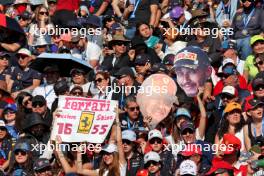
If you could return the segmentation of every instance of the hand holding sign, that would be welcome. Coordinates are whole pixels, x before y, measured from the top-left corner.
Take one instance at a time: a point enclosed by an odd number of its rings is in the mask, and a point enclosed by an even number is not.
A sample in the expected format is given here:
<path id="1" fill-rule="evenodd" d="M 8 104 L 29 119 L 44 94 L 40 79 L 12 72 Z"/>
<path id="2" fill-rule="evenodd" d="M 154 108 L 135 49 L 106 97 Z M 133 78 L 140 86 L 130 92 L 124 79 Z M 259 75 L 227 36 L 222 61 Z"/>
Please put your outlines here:
<path id="1" fill-rule="evenodd" d="M 152 127 L 154 127 L 168 115 L 173 104 L 176 100 L 176 97 L 175 97 L 177 89 L 176 85 L 173 79 L 172 79 L 168 76 L 164 74 L 153 74 L 144 81 L 139 90 L 137 96 L 137 102 L 140 106 L 140 110 L 144 117 L 148 116 L 152 118 L 149 124 Z"/>

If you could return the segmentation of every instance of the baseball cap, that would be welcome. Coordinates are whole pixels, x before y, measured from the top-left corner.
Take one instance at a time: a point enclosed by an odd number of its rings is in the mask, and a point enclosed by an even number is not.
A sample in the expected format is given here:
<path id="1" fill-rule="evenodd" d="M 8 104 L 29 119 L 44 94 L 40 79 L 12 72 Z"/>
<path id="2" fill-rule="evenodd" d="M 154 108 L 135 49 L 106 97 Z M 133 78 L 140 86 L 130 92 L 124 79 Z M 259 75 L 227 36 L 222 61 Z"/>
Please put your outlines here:
<path id="1" fill-rule="evenodd" d="M 223 68 L 228 65 L 234 65 L 235 67 L 235 63 L 233 59 L 229 58 L 225 58 L 222 63 L 222 66 Z"/>
<path id="2" fill-rule="evenodd" d="M 144 54 L 140 54 L 136 56 L 135 60 L 134 64 L 135 62 L 135 65 L 144 65 L 149 62 L 150 62 L 150 56 L 146 54 L 142 53 Z"/>
<path id="3" fill-rule="evenodd" d="M 237 46 L 236 41 L 232 40 L 230 40 L 227 42 L 226 43 L 222 48 L 223 48 L 223 52 L 227 51 L 228 49 L 232 49 L 236 50 L 237 48 Z"/>
<path id="4" fill-rule="evenodd" d="M 86 24 L 95 25 L 93 26 L 100 27 L 101 25 L 100 18 L 94 15 L 89 15 L 86 21 Z"/>
<path id="5" fill-rule="evenodd" d="M 261 85 L 264 86 L 264 71 L 260 72 L 259 72 L 255 77 L 252 82 L 252 86 L 253 90 L 257 90 L 255 89 L 259 88 L 257 87 Z"/>
<path id="6" fill-rule="evenodd" d="M 73 68 L 70 72 L 70 75 L 79 74 L 80 73 L 81 74 L 85 74 L 85 71 L 82 69 L 77 68 Z"/>
<path id="7" fill-rule="evenodd" d="M 226 147 L 221 148 L 225 155 L 232 154 L 236 153 L 235 152 L 240 150 L 241 148 L 241 143 L 240 139 L 236 137 L 236 136 L 232 134 L 226 133 L 223 137 L 222 144 L 226 145 Z"/>
<path id="8" fill-rule="evenodd" d="M 11 103 L 13 104 L 8 104 L 4 107 L 4 111 L 9 110 L 15 111 L 16 112 L 17 111 L 17 107 L 15 103 Z"/>
<path id="9" fill-rule="evenodd" d="M 102 152 L 113 153 L 113 152 L 117 152 L 118 150 L 117 151 L 117 146 L 114 144 L 107 144 L 109 145 L 105 145 L 102 149 Z"/>
<path id="10" fill-rule="evenodd" d="M 13 151 L 15 152 L 17 150 L 22 150 L 28 152 L 26 151 L 30 151 L 30 147 L 28 143 L 24 142 L 20 142 L 22 143 L 17 143 L 15 146 Z"/>
<path id="11" fill-rule="evenodd" d="M 156 138 L 163 139 L 162 135 L 160 131 L 156 129 L 149 131 L 148 136 L 148 140 L 150 140 L 154 138 Z"/>
<path id="12" fill-rule="evenodd" d="M 189 119 L 191 119 L 191 115 L 189 111 L 185 108 L 178 108 L 176 114 L 175 113 L 175 118 L 176 118 L 180 116 L 184 116 L 188 118 Z"/>
<path id="13" fill-rule="evenodd" d="M 180 128 L 180 130 L 181 134 L 184 130 L 188 129 L 191 129 L 193 132 L 195 129 L 194 124 L 191 122 L 185 121 L 181 123 Z"/>
<path id="14" fill-rule="evenodd" d="M 19 18 L 20 17 L 23 19 L 27 19 L 25 20 L 31 19 L 32 15 L 27 11 L 22 12 L 24 13 L 19 14 Z"/>
<path id="15" fill-rule="evenodd" d="M 221 94 L 227 94 L 233 96 L 238 96 L 238 92 L 236 88 L 232 86 L 225 86 L 223 89 Z"/>
<path id="16" fill-rule="evenodd" d="M 118 70 L 116 74 L 114 75 L 118 78 L 122 76 L 129 76 L 133 78 L 134 78 L 135 75 L 132 69 L 133 68 L 127 67 L 123 67 L 119 70 Z"/>
<path id="17" fill-rule="evenodd" d="M 41 95 L 37 95 L 33 97 L 32 100 L 32 104 L 34 104 L 38 102 L 45 103 L 46 103 L 46 99 Z"/>
<path id="18" fill-rule="evenodd" d="M 149 71 L 153 74 L 160 72 L 167 73 L 168 73 L 168 69 L 166 67 L 163 63 L 154 63 L 152 67 L 151 67 Z"/>
<path id="19" fill-rule="evenodd" d="M 175 57 L 175 61 L 174 68 L 185 67 L 193 69 L 198 69 L 196 68 L 201 67 L 205 68 L 211 65 L 210 64 L 210 63 L 208 55 L 202 50 L 199 47 L 189 46 L 179 51 Z"/>
<path id="20" fill-rule="evenodd" d="M 177 19 L 181 17 L 184 13 L 184 9 L 180 6 L 177 6 L 175 7 L 171 10 L 169 14 L 171 19 Z"/>
<path id="21" fill-rule="evenodd" d="M 197 166 L 194 161 L 190 160 L 184 160 L 180 165 L 179 169 L 180 171 L 180 175 L 197 175 Z"/>
<path id="22" fill-rule="evenodd" d="M 249 111 L 256 108 L 256 107 L 260 106 L 264 106 L 264 103 L 261 101 L 257 99 L 251 98 L 253 99 L 251 99 L 247 101 L 246 102 L 245 107 L 245 111 Z"/>
<path id="23" fill-rule="evenodd" d="M 235 102 L 231 102 L 227 104 L 224 110 L 224 113 L 228 113 L 236 109 L 241 110 L 242 112 L 242 108 L 240 104 Z"/>
<path id="24" fill-rule="evenodd" d="M 41 158 L 37 159 L 34 163 L 33 167 L 34 171 L 38 171 L 43 169 L 51 167 L 49 160 L 45 158 Z"/>
<path id="25" fill-rule="evenodd" d="M 261 35 L 255 35 L 253 36 L 252 36 L 250 40 L 250 44 L 251 46 L 254 45 L 255 42 L 260 41 L 264 41 L 264 37 Z"/>
<path id="26" fill-rule="evenodd" d="M 194 144 L 187 144 L 185 148 L 180 152 L 181 155 L 186 156 L 188 157 L 193 155 L 195 154 L 202 155 L 202 150 L 198 145 Z"/>
<path id="27" fill-rule="evenodd" d="M 61 81 L 57 81 L 54 85 L 54 92 L 57 94 L 55 95 L 60 95 L 62 93 L 69 91 L 69 87 L 66 81 L 64 80 L 59 80 Z"/>
<path id="28" fill-rule="evenodd" d="M 10 54 L 9 53 L 4 51 L 0 51 L 0 57 L 6 56 L 10 57 Z"/>
<path id="29" fill-rule="evenodd" d="M 113 23 L 111 26 L 111 31 L 120 30 L 122 29 L 122 27 L 120 23 Z"/>
<path id="30" fill-rule="evenodd" d="M 26 48 L 22 48 L 16 53 L 19 55 L 21 55 L 32 56 L 31 52 L 27 49 Z"/>
<path id="31" fill-rule="evenodd" d="M 233 169 L 232 164 L 231 166 L 228 162 L 224 161 L 221 159 L 217 157 L 214 157 L 213 161 L 212 159 L 212 166 L 210 170 L 206 173 L 206 175 L 210 175 L 214 173 L 219 169 L 226 169 L 231 170 Z"/>
<path id="32" fill-rule="evenodd" d="M 133 142 L 136 141 L 136 133 L 134 131 L 130 130 L 126 130 L 122 131 L 122 139 L 124 140 L 128 140 Z"/>
<path id="33" fill-rule="evenodd" d="M 6 127 L 5 122 L 2 120 L 0 120 L 0 127 Z"/>
<path id="34" fill-rule="evenodd" d="M 160 162 L 161 160 L 161 159 L 158 153 L 156 152 L 151 151 L 147 153 L 144 155 L 144 164 L 148 163 L 150 161 Z"/>
<path id="35" fill-rule="evenodd" d="M 173 54 L 167 54 L 164 58 L 162 62 L 163 64 L 168 65 L 174 65 L 174 61 L 175 55 Z"/>

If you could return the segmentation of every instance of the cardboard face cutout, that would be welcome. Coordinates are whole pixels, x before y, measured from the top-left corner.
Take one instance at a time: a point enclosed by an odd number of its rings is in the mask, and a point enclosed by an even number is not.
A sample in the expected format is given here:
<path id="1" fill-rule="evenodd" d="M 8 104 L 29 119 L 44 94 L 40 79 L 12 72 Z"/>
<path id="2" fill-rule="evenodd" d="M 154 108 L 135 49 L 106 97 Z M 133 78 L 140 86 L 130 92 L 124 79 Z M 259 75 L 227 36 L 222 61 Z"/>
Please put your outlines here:
<path id="1" fill-rule="evenodd" d="M 173 105 L 173 103 L 177 103 L 177 99 L 175 95 L 176 95 L 177 89 L 176 85 L 173 79 L 168 76 L 164 74 L 153 74 L 144 81 L 139 90 L 137 96 L 137 103 L 139 104 L 140 110 L 143 116 L 145 117 L 150 116 L 152 119 L 150 126 L 154 127 L 168 115 Z"/>

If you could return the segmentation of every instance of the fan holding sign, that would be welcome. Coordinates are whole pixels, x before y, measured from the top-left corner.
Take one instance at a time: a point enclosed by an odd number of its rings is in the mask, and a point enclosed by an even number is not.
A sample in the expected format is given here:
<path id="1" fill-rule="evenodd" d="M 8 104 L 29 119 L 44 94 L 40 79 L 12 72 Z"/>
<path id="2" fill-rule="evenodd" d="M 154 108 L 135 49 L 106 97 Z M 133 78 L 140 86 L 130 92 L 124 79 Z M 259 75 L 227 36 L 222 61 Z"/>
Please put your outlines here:
<path id="1" fill-rule="evenodd" d="M 137 102 L 140 106 L 140 110 L 144 117 L 151 117 L 152 119 L 150 123 L 150 127 L 155 128 L 155 126 L 165 118 L 166 118 L 170 111 L 173 105 L 173 103 L 177 103 L 176 93 L 177 89 L 176 85 L 173 79 L 168 76 L 164 74 L 153 74 L 144 81 L 139 90 L 137 96 Z"/>
<path id="2" fill-rule="evenodd" d="M 210 77 L 212 72 L 212 68 L 210 64 L 209 58 L 206 53 L 199 48 L 197 47 L 189 46 L 179 51 L 175 57 L 175 63 L 174 68 L 177 78 L 177 82 L 182 89 L 183 89 L 187 96 L 191 97 L 195 97 L 197 95 L 199 87 L 203 87 L 205 83 Z"/>

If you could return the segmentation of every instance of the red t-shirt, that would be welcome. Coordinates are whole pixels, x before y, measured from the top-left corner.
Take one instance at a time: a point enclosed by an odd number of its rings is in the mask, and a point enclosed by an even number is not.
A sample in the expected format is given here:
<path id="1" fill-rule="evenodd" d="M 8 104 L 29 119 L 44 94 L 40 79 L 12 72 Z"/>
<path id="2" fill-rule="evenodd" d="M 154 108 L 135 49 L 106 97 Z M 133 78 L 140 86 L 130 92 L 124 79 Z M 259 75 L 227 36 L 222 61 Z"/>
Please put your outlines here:
<path id="1" fill-rule="evenodd" d="M 78 9 L 79 8 L 80 0 L 58 0 L 57 3 L 56 11 L 57 10 L 65 10 L 74 11 Z"/>

